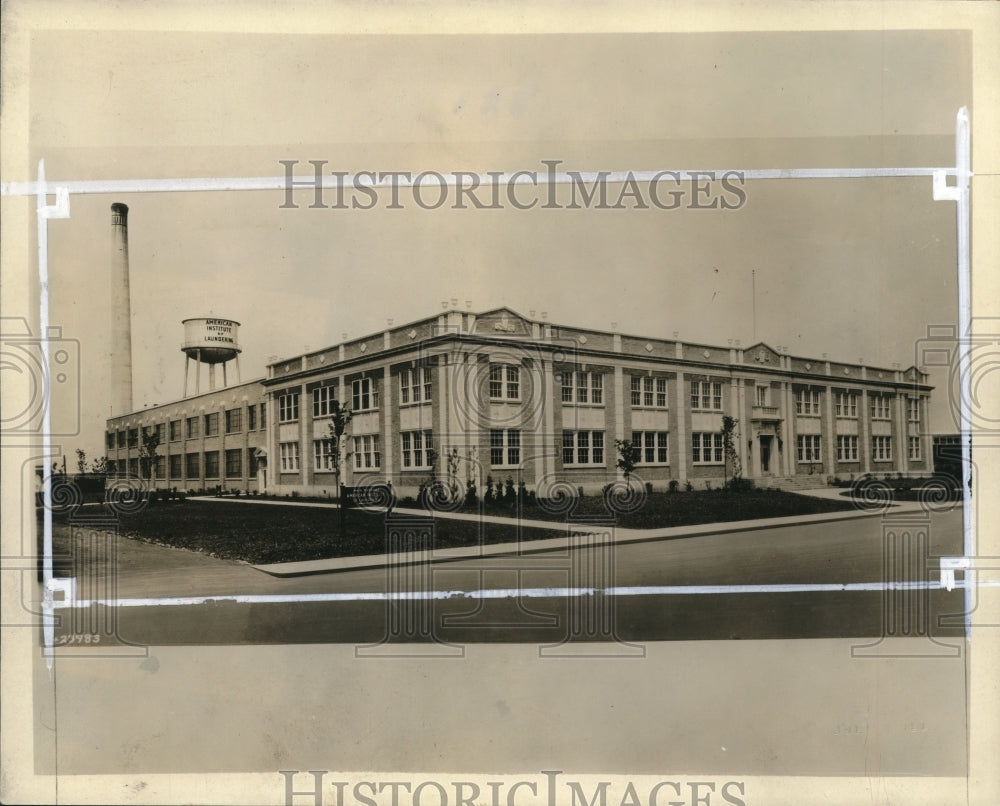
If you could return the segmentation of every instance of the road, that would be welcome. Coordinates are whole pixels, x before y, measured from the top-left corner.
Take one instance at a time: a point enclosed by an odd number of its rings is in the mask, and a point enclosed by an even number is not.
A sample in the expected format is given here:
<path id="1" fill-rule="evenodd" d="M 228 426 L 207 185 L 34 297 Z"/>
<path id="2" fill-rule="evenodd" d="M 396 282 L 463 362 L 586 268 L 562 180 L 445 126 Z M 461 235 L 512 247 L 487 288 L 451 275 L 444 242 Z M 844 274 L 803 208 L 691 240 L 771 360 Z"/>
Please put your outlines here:
<path id="1" fill-rule="evenodd" d="M 570 613 L 565 599 L 493 600 L 447 599 L 428 611 L 374 601 L 131 607 L 115 610 L 117 635 L 140 646 L 107 648 L 107 657 L 78 657 L 73 647 L 57 657 L 51 677 L 35 656 L 36 769 L 70 776 L 111 773 L 134 776 L 138 787 L 150 773 L 262 772 L 271 774 L 280 799 L 279 769 L 514 772 L 553 769 L 631 774 L 697 773 L 711 775 L 965 775 L 966 651 L 961 640 L 941 641 L 959 648 L 960 655 L 931 657 L 942 645 L 917 638 L 881 642 L 881 594 L 839 593 L 591 597 L 575 600 L 601 606 Z M 881 578 L 882 526 L 876 519 L 618 546 L 614 556 L 615 585 L 877 581 Z M 247 566 L 131 541 L 118 541 L 117 596 L 154 598 L 192 595 L 365 593 L 387 589 L 384 570 L 277 579 Z M 518 578 L 527 586 L 568 583 L 565 556 L 536 556 L 434 565 L 431 580 L 409 579 L 418 589 L 509 588 Z M 952 552 L 957 545 L 959 518 L 950 514 L 934 516 L 931 552 Z M 611 615 L 611 640 L 563 643 L 573 629 Z M 960 606 L 959 596 L 941 594 L 931 598 L 937 609 Z M 888 650 L 905 657 L 860 657 L 858 647 Z M 107 544 L 96 540 L 87 551 L 97 567 Z M 811 640 L 705 640 L 737 638 L 811 636 Z M 394 623 L 404 640 L 380 643 Z M 442 616 L 466 616 L 442 625 Z"/>
<path id="2" fill-rule="evenodd" d="M 388 591 L 449 591 L 456 595 L 423 601 L 348 600 L 344 601 L 212 602 L 194 605 L 117 608 L 117 638 L 138 644 L 217 643 L 221 644 L 400 641 L 561 643 L 567 640 L 648 641 L 664 640 L 877 637 L 885 632 L 882 591 L 850 591 L 562 597 L 538 595 L 538 589 L 878 582 L 883 580 L 884 521 L 875 518 L 619 545 L 611 550 L 483 558 L 397 569 L 373 569 L 278 579 L 243 564 L 125 539 L 82 541 L 76 547 L 81 598 L 160 599 L 241 595 L 290 597 L 376 593 Z M 929 613 L 917 613 L 933 635 L 958 636 L 961 630 L 938 623 L 938 615 L 961 612 L 962 593 L 931 591 L 895 604 L 906 609 L 929 605 Z M 928 534 L 929 555 L 961 554 L 960 512 L 935 513 Z M 468 597 L 468 592 L 533 589 L 532 596 Z M 76 631 L 86 630 L 87 613 L 76 613 Z M 92 617 L 104 624 L 108 618 L 95 607 Z M 97 584 L 87 581 L 87 572 L 96 572 Z"/>

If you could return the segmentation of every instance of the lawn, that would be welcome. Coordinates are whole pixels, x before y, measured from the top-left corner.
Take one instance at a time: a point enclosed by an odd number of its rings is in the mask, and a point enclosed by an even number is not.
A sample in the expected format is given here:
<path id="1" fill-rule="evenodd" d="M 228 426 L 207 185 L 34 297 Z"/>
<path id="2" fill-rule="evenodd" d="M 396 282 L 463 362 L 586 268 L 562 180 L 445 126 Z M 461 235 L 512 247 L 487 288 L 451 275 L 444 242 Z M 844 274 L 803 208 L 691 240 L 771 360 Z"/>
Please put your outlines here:
<path id="1" fill-rule="evenodd" d="M 186 502 L 156 503 L 135 514 L 122 516 L 121 532 L 124 536 L 169 546 L 199 551 L 211 556 L 260 564 L 379 554 L 385 551 L 385 515 L 350 509 L 346 514 L 346 538 L 338 538 L 339 511 L 332 507 L 299 507 L 231 502 Z M 486 544 L 513 542 L 519 538 L 528 541 L 559 537 L 558 525 L 553 523 L 553 529 L 520 529 L 516 523 L 502 525 L 439 519 L 435 522 L 435 548 L 478 545 L 480 539 Z"/>
<path id="2" fill-rule="evenodd" d="M 852 502 L 823 499 L 770 489 L 752 489 L 741 491 L 729 491 L 718 489 L 686 492 L 654 492 L 635 499 L 637 506 L 633 511 L 615 513 L 617 526 L 633 529 L 647 529 L 766 518 L 805 515 L 854 510 Z M 589 518 L 608 518 L 612 513 L 602 496 L 585 496 L 576 500 L 570 516 L 574 520 L 585 520 Z M 547 511 L 544 506 L 524 506 L 520 514 L 524 519 L 566 521 L 566 514 Z M 517 517 L 516 506 L 495 505 L 484 510 L 489 515 Z"/>
<path id="3" fill-rule="evenodd" d="M 346 513 L 346 538 L 339 539 L 339 514 L 337 508 L 269 505 L 232 501 L 188 501 L 156 502 L 137 513 L 121 516 L 121 533 L 126 537 L 202 552 L 211 556 L 260 564 L 379 554 L 385 551 L 385 518 L 383 513 L 352 509 Z M 617 515 L 618 526 L 641 529 L 853 510 L 851 501 L 834 501 L 769 490 L 751 490 L 742 492 L 706 491 L 649 494 L 637 511 Z M 435 521 L 435 548 L 448 548 L 544 539 L 566 534 L 567 513 L 548 512 L 540 506 L 523 507 L 522 519 L 550 521 L 553 528 L 528 528 L 517 523 L 517 508 L 494 505 L 484 510 L 488 515 L 509 517 L 511 523 L 482 523 L 438 517 Z M 579 498 L 570 520 L 581 523 L 609 517 L 602 496 Z"/>

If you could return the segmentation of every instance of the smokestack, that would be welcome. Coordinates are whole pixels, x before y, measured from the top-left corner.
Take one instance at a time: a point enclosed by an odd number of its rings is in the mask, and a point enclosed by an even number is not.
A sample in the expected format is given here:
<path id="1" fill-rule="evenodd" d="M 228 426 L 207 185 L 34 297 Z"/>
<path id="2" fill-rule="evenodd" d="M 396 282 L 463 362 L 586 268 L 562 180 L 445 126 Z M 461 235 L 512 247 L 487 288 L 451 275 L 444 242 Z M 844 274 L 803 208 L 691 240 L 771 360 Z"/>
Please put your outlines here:
<path id="1" fill-rule="evenodd" d="M 111 311 L 112 315 L 111 358 L 112 416 L 118 416 L 131 412 L 133 408 L 132 379 L 131 323 L 127 218 L 128 208 L 124 203 L 115 203 L 111 205 L 112 219 L 111 278 Z"/>

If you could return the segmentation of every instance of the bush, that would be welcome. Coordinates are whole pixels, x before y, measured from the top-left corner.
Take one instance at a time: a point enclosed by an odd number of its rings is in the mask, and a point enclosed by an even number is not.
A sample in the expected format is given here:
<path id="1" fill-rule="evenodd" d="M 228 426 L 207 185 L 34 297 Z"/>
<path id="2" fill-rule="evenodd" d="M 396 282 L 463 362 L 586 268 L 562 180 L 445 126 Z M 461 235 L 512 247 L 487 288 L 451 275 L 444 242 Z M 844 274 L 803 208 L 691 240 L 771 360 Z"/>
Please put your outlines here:
<path id="1" fill-rule="evenodd" d="M 670 479 L 668 486 L 668 490 L 670 493 L 674 493 L 678 491 L 679 485 L 679 481 L 676 479 Z"/>
<path id="2" fill-rule="evenodd" d="M 685 482 L 685 491 L 690 492 L 694 491 L 693 490 L 693 483 L 689 480 Z"/>
<path id="3" fill-rule="evenodd" d="M 645 489 L 647 494 L 652 494 L 653 490 L 653 484 L 650 482 L 645 482 Z"/>
<path id="4" fill-rule="evenodd" d="M 466 487 L 465 502 L 466 506 L 473 507 L 477 506 L 478 500 L 477 488 L 473 479 L 468 479 Z"/>

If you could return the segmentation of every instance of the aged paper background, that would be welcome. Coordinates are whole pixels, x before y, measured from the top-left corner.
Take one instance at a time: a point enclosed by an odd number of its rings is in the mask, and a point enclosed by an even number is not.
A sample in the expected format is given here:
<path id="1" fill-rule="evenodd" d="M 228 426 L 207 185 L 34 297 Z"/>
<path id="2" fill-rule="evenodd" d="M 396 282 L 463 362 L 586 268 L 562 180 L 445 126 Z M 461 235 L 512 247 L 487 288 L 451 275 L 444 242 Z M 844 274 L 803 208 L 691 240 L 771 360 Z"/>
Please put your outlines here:
<path id="1" fill-rule="evenodd" d="M 349 169 L 513 170 L 558 157 L 579 170 L 840 165 L 952 164 L 952 121 L 923 114 L 934 102 L 968 90 L 973 129 L 973 313 L 988 335 L 997 300 L 998 11 L 988 4 L 739 4 L 512 6 L 298 4 L 146 4 L 10 2 L 3 6 L 2 181 L 30 181 L 42 156 L 51 179 L 272 175 L 281 159 L 325 159 Z M 934 803 L 997 802 L 996 627 L 977 630 L 968 649 L 966 690 L 931 662 L 891 663 L 868 670 L 854 709 L 835 688 L 847 641 L 659 643 L 637 668 L 580 665 L 576 684 L 538 663 L 533 646 L 479 645 L 462 664 L 405 661 L 349 673 L 352 646 L 163 647 L 144 661 L 60 661 L 53 679 L 38 656 L 36 630 L 8 627 L 3 630 L 3 789 L 6 802 L 283 803 L 282 769 L 341 771 L 352 780 L 513 780 L 563 768 L 580 780 L 634 781 L 640 792 L 663 780 L 744 781 L 746 803 Z M 714 215 L 666 224 L 668 258 L 655 230 L 618 217 L 590 243 L 604 266 L 663 259 L 662 267 L 625 272 L 616 296 L 576 271 L 564 244 L 587 235 L 596 218 L 548 239 L 544 223 L 531 224 L 531 253 L 551 270 L 541 275 L 511 241 L 510 221 L 478 218 L 440 224 L 378 212 L 344 230 L 329 210 L 277 214 L 275 193 L 251 201 L 216 194 L 143 197 L 146 237 L 161 239 L 148 251 L 166 256 L 133 290 L 133 300 L 157 300 L 157 314 L 136 321 L 136 403 L 178 396 L 181 360 L 159 346 L 176 341 L 175 323 L 204 300 L 246 323 L 247 377 L 259 375 L 266 358 L 377 329 L 388 315 L 404 320 L 397 296 L 404 287 L 418 316 L 447 297 L 550 309 L 552 320 L 601 326 L 633 318 L 640 333 L 679 292 L 660 277 L 676 275 L 690 298 L 706 290 L 689 267 L 720 224 Z M 815 206 L 790 223 L 785 189 L 766 188 L 746 229 L 744 242 L 710 258 L 728 266 L 762 258 L 777 243 L 784 261 L 772 276 L 770 309 L 779 326 L 782 310 L 816 306 L 801 346 L 805 354 L 839 350 L 875 362 L 905 359 L 923 328 L 954 303 L 953 248 L 953 207 L 941 201 L 919 226 L 942 237 L 917 254 L 903 243 L 913 230 L 906 205 L 931 193 L 922 179 L 908 193 L 879 189 L 854 208 L 851 191 L 816 189 Z M 100 451 L 104 416 L 99 391 L 106 383 L 104 290 L 94 290 L 86 267 L 103 263 L 109 197 L 73 198 L 72 219 L 50 224 L 53 322 L 82 337 L 82 439 L 93 456 Z M 893 777 L 909 765 L 890 751 L 865 777 L 848 774 L 836 763 L 775 765 L 776 754 L 875 708 L 875 722 L 902 730 L 924 711 L 907 705 L 897 677 L 916 677 L 965 710 L 932 724 L 926 752 L 952 760 L 968 744 L 967 775 L 947 760 L 922 777 Z M 3 199 L 3 317 L 36 317 L 34 199 Z M 817 255 L 810 242 L 784 245 L 790 229 L 833 210 L 843 230 L 861 231 L 873 213 L 889 210 L 846 268 L 836 248 Z M 3 556 L 18 556 L 23 539 L 24 447 L 3 443 Z M 798 74 L 793 59 L 811 48 L 801 31 L 824 32 L 857 99 L 823 97 L 838 90 L 833 74 Z M 705 47 L 756 67 L 744 82 L 703 71 L 670 87 L 659 66 L 697 64 Z M 291 265 L 264 277 L 253 264 L 274 227 L 294 229 Z M 976 496 L 980 557 L 996 556 L 996 503 Z M 702 742 L 722 724 L 745 746 L 730 772 Z M 746 306 L 736 276 L 725 285 L 719 322 L 746 332 Z M 664 85 L 659 103 L 644 77 L 597 69 L 637 49 L 628 64 L 644 66 Z M 877 276 L 875 294 L 862 289 L 880 263 L 866 264 L 864 254 L 880 251 L 885 265 L 912 259 L 906 278 Z M 13 572 L 3 584 L 4 625 L 17 623 L 24 597 Z M 994 490 L 997 466 L 987 440 L 977 458 L 978 490 Z M 394 269 L 373 270 L 367 245 L 384 237 L 398 254 Z M 682 332 L 697 332 L 704 308 L 667 305 Z M 995 591 L 983 590 L 976 621 L 1000 624 Z M 662 756 L 662 766 L 634 768 L 637 745 Z M 441 682 L 408 699 L 407 680 L 429 676 Z M 545 37 L 537 46 L 511 45 L 504 35 Z M 92 81 L 96 69 L 107 77 L 107 108 Z M 490 64 L 502 64 L 496 86 L 483 79 Z M 817 261 L 823 268 L 796 274 L 798 262 Z M 330 298 L 352 300 L 331 317 Z M 629 709 L 632 720 L 612 719 L 614 707 Z M 451 249 L 463 265 L 439 266 Z M 331 64 L 329 82 L 309 67 Z M 795 44 L 772 50 L 782 31 Z M 836 119 L 828 111 L 856 108 L 856 114 Z"/>

